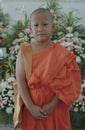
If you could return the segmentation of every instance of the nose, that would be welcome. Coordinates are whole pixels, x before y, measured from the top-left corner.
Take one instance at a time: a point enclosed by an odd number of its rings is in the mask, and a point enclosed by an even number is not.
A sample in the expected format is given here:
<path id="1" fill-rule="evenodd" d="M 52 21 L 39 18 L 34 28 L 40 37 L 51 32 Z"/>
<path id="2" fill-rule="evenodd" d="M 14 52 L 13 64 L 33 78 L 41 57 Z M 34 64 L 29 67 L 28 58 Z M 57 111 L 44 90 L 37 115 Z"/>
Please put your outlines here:
<path id="1" fill-rule="evenodd" d="M 43 30 L 43 26 L 41 25 L 38 26 L 38 31 L 42 31 Z"/>

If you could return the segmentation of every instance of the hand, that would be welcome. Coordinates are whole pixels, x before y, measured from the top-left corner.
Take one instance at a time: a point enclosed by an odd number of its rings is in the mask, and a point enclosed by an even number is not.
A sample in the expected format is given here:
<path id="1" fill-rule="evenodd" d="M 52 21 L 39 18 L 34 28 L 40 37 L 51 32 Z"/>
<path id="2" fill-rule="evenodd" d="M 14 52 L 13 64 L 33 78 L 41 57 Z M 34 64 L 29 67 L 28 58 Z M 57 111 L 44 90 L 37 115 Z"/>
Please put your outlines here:
<path id="1" fill-rule="evenodd" d="M 52 108 L 50 104 L 47 104 L 42 107 L 42 108 L 44 112 L 45 115 L 47 116 L 51 114 L 54 109 Z"/>
<path id="2" fill-rule="evenodd" d="M 34 105 L 33 104 L 31 108 L 30 106 L 30 110 L 29 110 L 31 114 L 35 119 L 39 119 L 43 120 L 48 117 L 46 116 L 48 115 L 45 115 L 43 110 L 40 106 Z"/>
<path id="3" fill-rule="evenodd" d="M 49 104 L 47 104 L 42 107 L 45 115 L 47 115 L 47 116 L 52 113 L 55 108 L 56 108 L 60 101 L 56 96 L 57 95 L 55 95 Z"/>

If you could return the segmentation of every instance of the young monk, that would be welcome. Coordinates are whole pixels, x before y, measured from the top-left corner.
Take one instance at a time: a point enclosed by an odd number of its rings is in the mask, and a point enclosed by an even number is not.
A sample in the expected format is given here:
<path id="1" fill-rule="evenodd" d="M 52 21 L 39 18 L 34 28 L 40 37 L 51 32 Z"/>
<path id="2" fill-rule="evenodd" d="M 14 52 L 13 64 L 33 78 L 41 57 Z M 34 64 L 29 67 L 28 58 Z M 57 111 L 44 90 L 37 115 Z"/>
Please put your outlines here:
<path id="1" fill-rule="evenodd" d="M 39 8 L 34 11 L 33 12 L 30 17 L 30 28 L 32 33 L 34 37 L 34 41 L 30 44 L 32 51 L 32 65 L 31 67 L 32 69 L 30 78 L 27 80 L 26 76 L 25 67 L 22 55 L 21 53 L 18 54 L 16 66 L 16 74 L 18 89 L 24 105 L 23 104 L 23 109 L 21 125 L 21 130 L 71 130 L 69 111 L 69 106 L 79 97 L 80 93 L 81 80 L 80 71 L 78 66 L 76 63 L 76 56 L 58 43 L 54 44 L 52 40 L 51 41 L 51 36 L 54 29 L 53 18 L 52 14 L 47 9 L 43 8 Z M 29 62 L 29 58 L 28 57 L 27 62 Z"/>

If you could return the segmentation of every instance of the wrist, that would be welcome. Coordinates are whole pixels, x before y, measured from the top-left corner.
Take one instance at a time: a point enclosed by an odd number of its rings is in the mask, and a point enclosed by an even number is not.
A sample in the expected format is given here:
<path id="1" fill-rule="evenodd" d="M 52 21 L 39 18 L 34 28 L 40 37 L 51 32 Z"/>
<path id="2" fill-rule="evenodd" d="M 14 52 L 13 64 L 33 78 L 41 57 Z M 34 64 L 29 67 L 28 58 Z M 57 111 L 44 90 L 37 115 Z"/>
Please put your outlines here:
<path id="1" fill-rule="evenodd" d="M 57 108 L 57 104 L 58 105 L 60 101 L 57 97 L 56 94 L 52 100 L 50 105 L 55 108 L 56 106 Z"/>
<path id="2" fill-rule="evenodd" d="M 33 102 L 29 102 L 31 103 L 28 103 L 27 107 L 29 111 L 33 111 L 31 110 L 35 107 L 34 106 Z"/>

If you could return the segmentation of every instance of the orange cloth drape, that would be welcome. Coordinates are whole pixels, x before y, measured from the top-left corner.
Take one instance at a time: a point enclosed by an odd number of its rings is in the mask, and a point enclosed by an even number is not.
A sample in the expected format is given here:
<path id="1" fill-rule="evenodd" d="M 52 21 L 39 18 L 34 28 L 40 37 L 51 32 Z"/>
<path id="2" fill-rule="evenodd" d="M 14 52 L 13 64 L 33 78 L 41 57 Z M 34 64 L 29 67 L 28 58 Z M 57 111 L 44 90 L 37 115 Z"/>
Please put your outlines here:
<path id="1" fill-rule="evenodd" d="M 61 101 L 60 103 L 52 113 L 44 120 L 35 120 L 31 115 L 25 106 L 24 106 L 23 110 L 22 123 L 22 129 L 20 130 L 71 130 L 70 120 L 69 111 L 69 106 L 78 98 L 80 94 L 81 80 L 80 71 L 78 66 L 76 63 L 76 59 L 75 55 L 59 44 L 57 43 L 58 44 L 54 44 L 54 46 L 38 53 L 37 54 L 33 54 L 32 61 L 32 73 L 30 78 L 28 82 L 28 84 L 30 92 L 33 102 L 37 105 L 42 106 L 45 104 L 49 103 L 52 99 L 54 95 L 55 94 Z"/>

